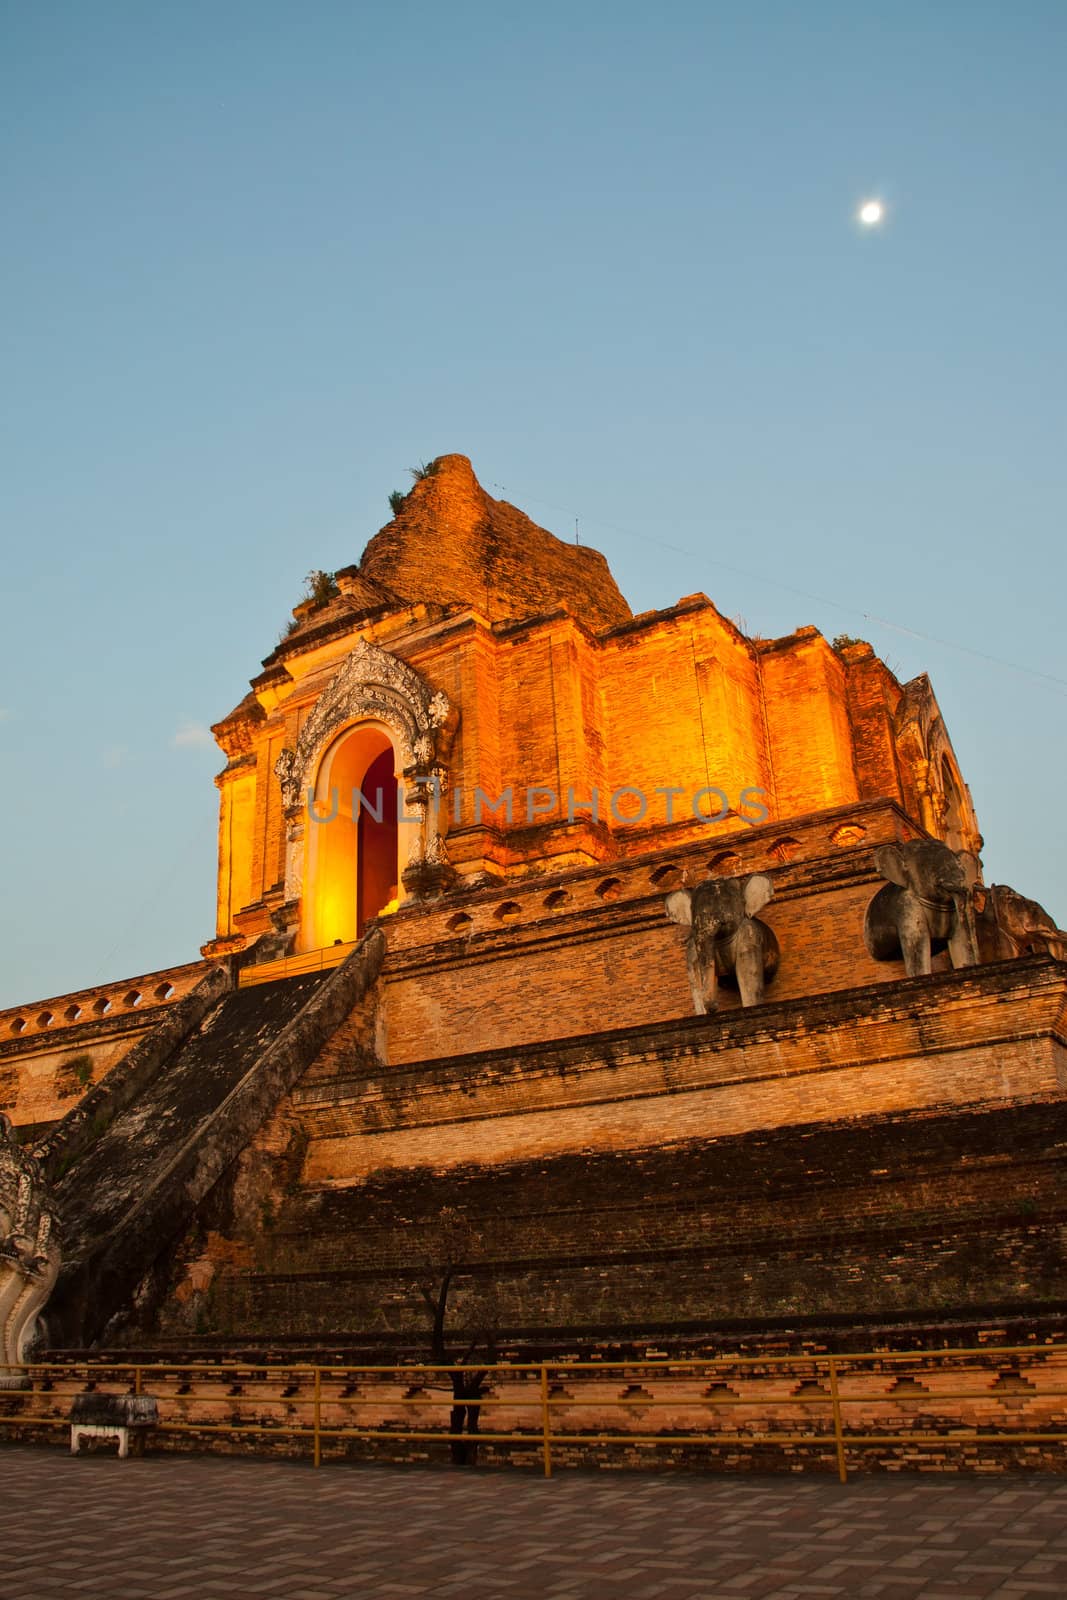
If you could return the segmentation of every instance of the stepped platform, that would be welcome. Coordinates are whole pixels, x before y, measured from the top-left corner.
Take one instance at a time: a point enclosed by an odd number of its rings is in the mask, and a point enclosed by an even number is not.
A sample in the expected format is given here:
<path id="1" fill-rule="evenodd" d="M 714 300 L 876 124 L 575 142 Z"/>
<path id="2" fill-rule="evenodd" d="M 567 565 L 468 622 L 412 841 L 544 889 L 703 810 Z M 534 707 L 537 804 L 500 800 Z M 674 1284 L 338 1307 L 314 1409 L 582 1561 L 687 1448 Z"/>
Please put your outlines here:
<path id="1" fill-rule="evenodd" d="M 64 1238 L 64 1266 L 47 1317 L 52 1342 L 108 1342 L 131 1308 L 148 1273 L 193 1219 L 196 1211 L 377 974 L 382 956 L 381 936 L 371 933 L 333 970 L 306 973 L 280 981 L 235 989 L 222 972 L 211 975 L 179 1029 L 150 1036 L 54 1131 L 39 1152 L 51 1172 Z"/>

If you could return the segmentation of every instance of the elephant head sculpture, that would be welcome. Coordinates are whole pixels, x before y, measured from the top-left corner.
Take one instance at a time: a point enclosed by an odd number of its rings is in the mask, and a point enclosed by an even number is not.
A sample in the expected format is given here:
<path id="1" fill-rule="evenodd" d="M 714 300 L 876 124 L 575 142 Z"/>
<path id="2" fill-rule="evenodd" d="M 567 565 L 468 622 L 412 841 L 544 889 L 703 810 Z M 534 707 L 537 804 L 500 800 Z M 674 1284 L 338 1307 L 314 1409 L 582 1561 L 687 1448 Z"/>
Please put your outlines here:
<path id="1" fill-rule="evenodd" d="M 888 882 L 877 891 L 867 908 L 863 934 L 868 951 L 877 960 L 899 959 L 902 955 L 908 977 L 931 972 L 931 952 L 947 947 L 953 968 L 973 965 L 979 960 L 971 891 L 978 877 L 978 863 L 971 853 L 955 851 L 939 841 L 923 840 L 882 846 L 874 850 L 875 865 Z"/>
<path id="2" fill-rule="evenodd" d="M 686 946 L 688 975 L 696 1013 L 702 1015 L 716 1008 L 719 977 L 736 982 L 743 1006 L 759 1005 L 763 1000 L 765 979 L 778 969 L 779 947 L 773 931 L 755 915 L 772 898 L 773 886 L 769 877 L 761 875 L 705 880 L 692 889 L 678 889 L 665 898 L 666 913 L 669 919 L 690 929 Z"/>
<path id="3" fill-rule="evenodd" d="M 1011 959 L 1026 954 L 1048 954 L 1059 960 L 1067 960 L 1067 930 L 1060 929 L 1040 904 L 1023 896 L 1007 885 L 995 885 L 975 887 L 974 896 L 980 948 L 987 960 Z"/>

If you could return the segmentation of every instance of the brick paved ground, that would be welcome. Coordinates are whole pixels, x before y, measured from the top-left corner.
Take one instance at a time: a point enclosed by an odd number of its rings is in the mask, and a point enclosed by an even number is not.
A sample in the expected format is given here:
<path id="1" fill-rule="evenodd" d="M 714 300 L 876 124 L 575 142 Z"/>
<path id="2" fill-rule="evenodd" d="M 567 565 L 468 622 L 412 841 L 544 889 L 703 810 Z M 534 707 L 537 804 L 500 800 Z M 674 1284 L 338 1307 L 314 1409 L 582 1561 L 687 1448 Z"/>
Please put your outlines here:
<path id="1" fill-rule="evenodd" d="M 990 1595 L 1032 1600 L 1067 1594 L 1067 1481 L 1051 1478 L 862 1477 L 841 1488 L 833 1477 L 723 1477 L 562 1474 L 548 1483 L 530 1472 L 478 1473 L 296 1464 L 214 1458 L 153 1457 L 124 1463 L 103 1454 L 73 1459 L 57 1451 L 0 1446 L 0 1592 L 5 1600 L 49 1600 L 56 1596 L 106 1595 L 117 1600 L 267 1596 L 285 1600 L 335 1600 L 339 1597 L 461 1596 L 481 1600 L 623 1596 L 630 1600 L 789 1600 L 825 1596 L 867 1600 L 963 1600 Z"/>

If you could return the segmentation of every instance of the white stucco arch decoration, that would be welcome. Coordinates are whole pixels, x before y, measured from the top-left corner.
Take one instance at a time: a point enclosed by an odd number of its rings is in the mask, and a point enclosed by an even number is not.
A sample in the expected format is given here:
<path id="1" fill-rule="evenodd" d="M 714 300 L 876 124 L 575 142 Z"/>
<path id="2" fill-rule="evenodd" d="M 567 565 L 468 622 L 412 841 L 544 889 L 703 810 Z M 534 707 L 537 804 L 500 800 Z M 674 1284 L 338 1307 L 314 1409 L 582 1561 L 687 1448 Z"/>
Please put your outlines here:
<path id="1" fill-rule="evenodd" d="M 403 879 L 407 892 L 418 897 L 440 892 L 453 878 L 442 836 L 446 807 L 432 803 L 447 790 L 447 761 L 459 714 L 443 691 L 434 691 L 418 672 L 396 656 L 362 639 L 326 686 L 301 729 L 295 749 L 282 751 L 275 765 L 287 820 L 286 901 L 296 901 L 303 889 L 305 806 L 318 764 L 333 738 L 346 728 L 365 720 L 383 725 L 392 735 L 405 784 L 405 810 L 421 819 L 413 834 Z"/>
<path id="2" fill-rule="evenodd" d="M 287 813 L 300 807 L 314 764 L 333 734 L 346 724 L 368 717 L 385 723 L 393 733 L 405 775 L 428 775 L 434 765 L 446 758 L 455 720 L 449 698 L 441 691 L 434 692 L 420 674 L 397 657 L 364 640 L 350 653 L 324 690 L 300 732 L 295 750 L 283 750 L 275 765 Z"/>

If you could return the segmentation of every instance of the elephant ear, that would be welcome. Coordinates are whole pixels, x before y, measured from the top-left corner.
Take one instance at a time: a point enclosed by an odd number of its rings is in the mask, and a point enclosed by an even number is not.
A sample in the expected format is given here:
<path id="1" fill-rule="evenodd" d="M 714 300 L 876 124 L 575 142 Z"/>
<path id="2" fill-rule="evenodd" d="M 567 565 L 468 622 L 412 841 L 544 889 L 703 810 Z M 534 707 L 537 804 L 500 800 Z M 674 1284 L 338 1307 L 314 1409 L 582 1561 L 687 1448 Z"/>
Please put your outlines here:
<path id="1" fill-rule="evenodd" d="M 746 880 L 744 888 L 744 904 L 746 916 L 755 916 L 766 905 L 773 895 L 773 883 L 769 876 L 761 874 L 751 876 Z"/>
<path id="2" fill-rule="evenodd" d="M 684 926 L 692 926 L 692 916 L 690 892 L 685 889 L 679 889 L 666 896 L 665 907 L 667 917 L 672 921 Z"/>
<path id="3" fill-rule="evenodd" d="M 876 868 L 885 879 L 894 884 L 905 889 L 909 887 L 905 858 L 899 844 L 887 844 L 877 847 L 873 852 Z"/>

